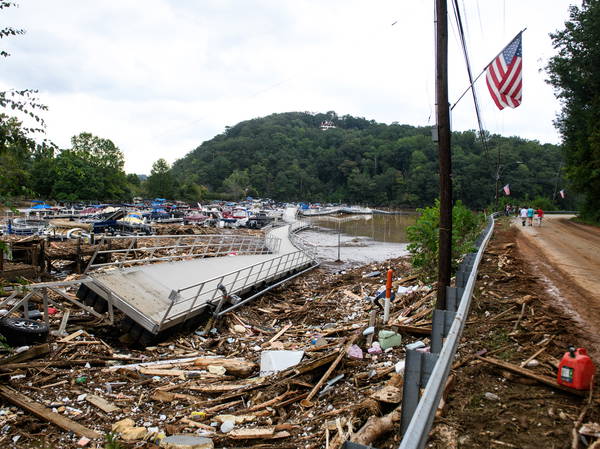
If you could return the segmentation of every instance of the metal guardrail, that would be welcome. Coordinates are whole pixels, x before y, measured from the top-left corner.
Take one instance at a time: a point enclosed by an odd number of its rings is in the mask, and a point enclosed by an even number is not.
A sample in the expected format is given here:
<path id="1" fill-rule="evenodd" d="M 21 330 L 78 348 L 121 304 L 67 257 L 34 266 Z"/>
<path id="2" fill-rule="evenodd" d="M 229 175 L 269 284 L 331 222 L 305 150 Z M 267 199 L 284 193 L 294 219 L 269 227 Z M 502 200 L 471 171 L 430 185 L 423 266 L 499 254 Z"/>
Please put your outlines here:
<path id="1" fill-rule="evenodd" d="M 435 364 L 429 373 L 425 373 L 428 379 L 423 392 L 410 420 L 402 423 L 404 436 L 398 449 L 423 449 L 427 441 L 443 391 L 445 386 L 467 317 L 477 276 L 477 268 L 481 260 L 483 253 L 492 234 L 494 226 L 494 219 L 491 215 L 488 220 L 488 225 L 477 240 L 476 244 L 479 244 L 478 252 L 466 258 L 463 264 L 463 272 L 462 281 L 457 274 L 457 287 L 455 291 L 462 291 L 456 312 L 451 310 L 442 312 L 450 312 L 454 317 L 447 333 L 445 340 L 439 354 L 426 354 L 432 356 L 427 360 L 419 361 L 426 372 L 428 362 L 435 359 Z M 415 351 L 407 351 L 405 378 L 405 384 L 416 382 L 417 392 L 419 380 L 415 378 L 415 374 L 409 366 L 409 358 L 413 358 Z M 463 284 L 465 271 L 469 271 L 469 276 Z M 432 350 L 435 336 L 432 330 Z M 402 404 L 404 412 L 406 394 Z M 438 335 L 441 343 L 442 334 Z M 447 323 L 441 323 L 442 328 Z"/>
<path id="2" fill-rule="evenodd" d="M 85 274 L 91 269 L 109 266 L 116 266 L 121 269 L 125 265 L 182 259 L 222 256 L 235 252 L 240 255 L 251 255 L 275 253 L 279 251 L 281 240 L 273 237 L 258 237 L 254 236 L 210 234 L 204 235 L 135 236 L 122 236 L 104 237 L 101 241 L 99 247 L 94 253 L 84 272 Z M 130 244 L 125 248 L 120 248 L 100 250 L 101 245 L 108 245 L 114 241 L 126 241 Z M 116 256 L 118 260 L 102 263 L 94 263 L 97 257 L 106 254 Z M 173 244 L 152 245 L 155 240 L 176 240 Z M 166 251 L 170 253 L 159 257 L 153 256 L 158 251 Z"/>
<path id="3" fill-rule="evenodd" d="M 308 228 L 312 227 L 312 223 L 305 221 L 297 221 L 290 225 L 288 232 L 288 236 L 293 245 L 300 249 L 304 250 L 310 257 L 316 261 L 317 257 L 317 245 L 309 242 L 298 235 L 298 232 Z"/>

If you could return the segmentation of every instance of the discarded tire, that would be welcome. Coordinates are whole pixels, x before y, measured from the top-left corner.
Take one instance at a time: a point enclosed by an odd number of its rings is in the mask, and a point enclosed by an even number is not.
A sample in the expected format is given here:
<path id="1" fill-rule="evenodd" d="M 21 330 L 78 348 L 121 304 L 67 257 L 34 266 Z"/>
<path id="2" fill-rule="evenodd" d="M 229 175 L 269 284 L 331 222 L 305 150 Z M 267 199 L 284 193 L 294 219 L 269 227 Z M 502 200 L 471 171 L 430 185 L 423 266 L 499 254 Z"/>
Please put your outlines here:
<path id="1" fill-rule="evenodd" d="M 0 320 L 0 332 L 6 339 L 8 344 L 12 346 L 21 346 L 45 342 L 47 339 L 49 331 L 48 326 L 44 323 L 33 320 L 21 318 L 5 318 Z"/>

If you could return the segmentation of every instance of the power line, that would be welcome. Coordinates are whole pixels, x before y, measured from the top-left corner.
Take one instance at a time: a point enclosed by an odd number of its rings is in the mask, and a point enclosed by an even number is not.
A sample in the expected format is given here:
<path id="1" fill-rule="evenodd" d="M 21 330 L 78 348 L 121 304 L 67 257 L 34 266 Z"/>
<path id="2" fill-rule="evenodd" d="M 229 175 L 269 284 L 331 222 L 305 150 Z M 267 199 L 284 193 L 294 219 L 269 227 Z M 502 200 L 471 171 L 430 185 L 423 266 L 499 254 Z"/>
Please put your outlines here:
<path id="1" fill-rule="evenodd" d="M 488 149 L 488 145 L 484 130 L 478 99 L 473 83 L 474 83 L 468 51 L 466 43 L 466 39 L 464 31 L 463 23 L 458 2 L 458 0 L 453 0 L 452 4 L 457 24 L 458 31 L 461 42 L 461 46 L 465 60 L 467 70 L 473 98 L 480 136 L 480 137 L 485 155 L 489 165 Z"/>

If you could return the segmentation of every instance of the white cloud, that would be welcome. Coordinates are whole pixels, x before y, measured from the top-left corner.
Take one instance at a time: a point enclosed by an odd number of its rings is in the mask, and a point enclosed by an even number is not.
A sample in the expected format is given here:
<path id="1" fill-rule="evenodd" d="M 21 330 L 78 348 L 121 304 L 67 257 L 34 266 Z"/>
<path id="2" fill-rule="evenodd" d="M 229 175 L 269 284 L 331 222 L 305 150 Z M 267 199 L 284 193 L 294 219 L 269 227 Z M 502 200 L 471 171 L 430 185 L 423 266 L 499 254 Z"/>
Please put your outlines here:
<path id="1" fill-rule="evenodd" d="M 0 86 L 38 88 L 50 110 L 47 114 L 48 136 L 60 146 L 67 147 L 71 136 L 85 130 L 112 140 L 125 152 L 127 171 L 148 173 L 153 161 L 163 156 L 171 162 L 236 122 L 276 112 L 334 110 L 389 123 L 393 121 L 418 125 L 434 123 L 434 99 L 433 2 L 334 0 L 327 1 L 233 0 L 112 0 L 106 1 L 24 0 L 19 7 L 2 11 L 5 23 L 26 29 L 27 35 L 3 41 L 13 56 L 3 61 Z M 553 53 L 548 33 L 560 28 L 567 17 L 569 1 L 485 2 L 463 0 L 473 70 L 477 73 L 525 25 L 529 26 L 524 35 L 524 102 L 517 110 L 498 111 L 490 101 L 483 78 L 477 84 L 484 122 L 488 131 L 554 142 L 559 140 L 552 123 L 559 106 L 539 70 Z M 454 100 L 467 85 L 466 71 L 454 32 L 450 34 L 450 98 Z M 471 129 L 477 126 L 470 97 L 466 96 L 453 112 L 453 129 Z"/>

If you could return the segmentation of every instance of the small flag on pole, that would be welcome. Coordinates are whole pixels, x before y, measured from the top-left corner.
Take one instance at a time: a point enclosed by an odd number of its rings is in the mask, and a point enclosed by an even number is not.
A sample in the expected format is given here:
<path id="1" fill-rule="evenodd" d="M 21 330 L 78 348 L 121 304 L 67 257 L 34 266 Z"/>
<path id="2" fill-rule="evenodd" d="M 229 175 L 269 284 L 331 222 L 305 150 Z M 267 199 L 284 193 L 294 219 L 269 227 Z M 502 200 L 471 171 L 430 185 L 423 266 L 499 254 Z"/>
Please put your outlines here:
<path id="1" fill-rule="evenodd" d="M 515 108 L 520 105 L 522 98 L 522 51 L 521 32 L 510 42 L 486 69 L 486 77 L 487 85 L 493 100 L 500 111 L 506 107 Z"/>
<path id="2" fill-rule="evenodd" d="M 565 197 L 565 192 L 564 190 L 560 190 L 559 193 L 562 199 L 566 198 Z"/>
<path id="3" fill-rule="evenodd" d="M 508 184 L 503 187 L 503 189 L 506 196 L 510 195 L 510 191 L 509 184 Z"/>

